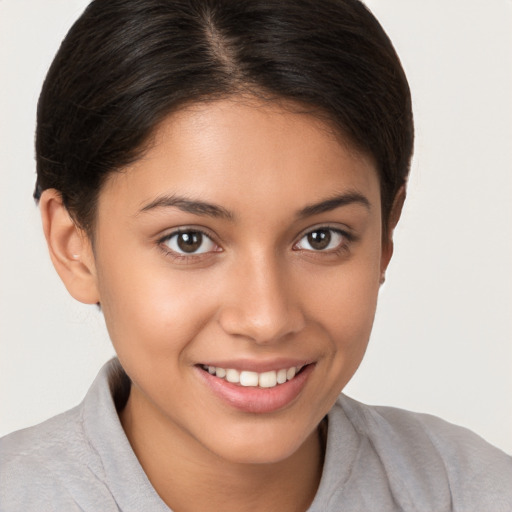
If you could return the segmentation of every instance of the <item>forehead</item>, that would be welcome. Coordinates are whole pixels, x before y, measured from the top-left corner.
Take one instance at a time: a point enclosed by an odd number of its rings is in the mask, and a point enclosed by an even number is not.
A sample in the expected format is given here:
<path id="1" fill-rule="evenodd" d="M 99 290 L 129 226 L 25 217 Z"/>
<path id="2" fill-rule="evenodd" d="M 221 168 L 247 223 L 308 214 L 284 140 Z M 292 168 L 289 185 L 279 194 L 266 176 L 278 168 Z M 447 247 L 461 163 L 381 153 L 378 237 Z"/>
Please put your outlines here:
<path id="1" fill-rule="evenodd" d="M 121 172 L 112 174 L 100 196 L 100 208 L 107 202 L 101 199 L 108 196 L 108 204 L 113 207 L 117 199 L 134 212 L 161 194 L 178 194 L 215 202 L 233 210 L 244 210 L 251 206 L 261 208 L 262 213 L 270 209 L 299 208 L 313 200 L 348 192 L 362 193 L 374 203 L 379 202 L 375 209 L 380 211 L 380 197 L 377 173 L 372 158 L 356 150 L 326 122 L 310 114 L 298 112 L 295 105 L 264 102 L 255 99 L 239 98 L 192 105 L 168 116 L 158 127 L 144 156 Z"/>

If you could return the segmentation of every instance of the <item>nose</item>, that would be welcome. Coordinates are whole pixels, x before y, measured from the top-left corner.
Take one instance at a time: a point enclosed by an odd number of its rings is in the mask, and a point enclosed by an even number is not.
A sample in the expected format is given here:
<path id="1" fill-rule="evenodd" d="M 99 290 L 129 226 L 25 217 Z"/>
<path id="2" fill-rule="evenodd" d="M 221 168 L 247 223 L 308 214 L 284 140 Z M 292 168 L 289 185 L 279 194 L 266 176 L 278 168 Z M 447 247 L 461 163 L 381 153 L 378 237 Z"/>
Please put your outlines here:
<path id="1" fill-rule="evenodd" d="M 304 328 L 305 320 L 300 304 L 299 298 L 294 291 L 294 284 L 288 272 L 271 257 L 254 257 L 240 264 L 236 270 L 230 274 L 227 296 L 219 315 L 219 322 L 224 331 L 232 335 L 242 337 L 261 345 L 266 345 L 274 343 L 292 334 L 297 333 Z"/>

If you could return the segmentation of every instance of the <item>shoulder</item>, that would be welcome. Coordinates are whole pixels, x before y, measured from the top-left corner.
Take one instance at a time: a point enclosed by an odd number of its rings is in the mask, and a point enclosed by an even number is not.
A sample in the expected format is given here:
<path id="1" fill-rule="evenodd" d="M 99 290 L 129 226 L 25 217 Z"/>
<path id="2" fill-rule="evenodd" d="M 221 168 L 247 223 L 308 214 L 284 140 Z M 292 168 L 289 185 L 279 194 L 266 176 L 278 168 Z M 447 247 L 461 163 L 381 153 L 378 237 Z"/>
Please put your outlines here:
<path id="1" fill-rule="evenodd" d="M 75 409 L 51 419 L 39 425 L 15 432 L 0 439 L 0 494 L 2 506 L 1 510 L 33 510 L 29 504 L 36 502 L 34 494 L 40 494 L 41 498 L 38 506 L 43 506 L 45 502 L 49 504 L 56 496 L 48 496 L 49 490 L 58 488 L 55 484 L 66 470 L 66 465 L 75 458 L 74 452 L 78 443 L 70 438 L 77 436 L 77 419 L 78 411 Z M 59 488 L 59 495 L 63 492 Z"/>
<path id="2" fill-rule="evenodd" d="M 97 480 L 98 463 L 85 438 L 81 422 L 81 408 L 78 407 L 59 415 L 36 426 L 15 432 L 0 439 L 0 508 L 2 512 L 23 510 L 27 512 L 38 510 L 83 510 L 76 498 L 84 492 L 86 482 L 91 482 L 91 478 Z"/>
<path id="3" fill-rule="evenodd" d="M 104 365 L 79 406 L 36 426 L 10 434 L 0 440 L 0 512 L 102 511 L 137 510 L 168 510 L 151 485 L 130 446 L 119 419 L 116 406 L 122 407 L 129 393 L 129 380 L 115 358 Z"/>
<path id="4" fill-rule="evenodd" d="M 8 468 L 13 469 L 25 466 L 44 466 L 48 469 L 56 469 L 66 463 L 69 458 L 74 458 L 73 452 L 81 445 L 77 441 L 81 437 L 79 416 L 80 410 L 76 408 L 54 417 L 38 425 L 15 432 L 0 439 L 0 449 L 2 469 Z M 2 478 L 7 477 L 6 472 L 2 471 Z M 59 461 L 55 468 L 49 468 Z"/>
<path id="5" fill-rule="evenodd" d="M 79 405 L 63 413 L 57 415 L 37 425 L 26 428 L 10 433 L 5 436 L 0 438 L 0 445 L 3 450 L 7 450 L 7 453 L 12 453 L 18 451 L 20 442 L 31 441 L 37 438 L 46 441 L 57 442 L 55 434 L 68 429 L 70 425 L 76 426 L 80 416 Z"/>
<path id="6" fill-rule="evenodd" d="M 504 511 L 512 510 L 512 457 L 491 445 L 470 430 L 451 424 L 432 415 L 415 413 L 396 408 L 364 405 L 343 395 L 339 399 L 335 407 L 341 407 L 360 436 L 367 438 L 380 458 L 388 474 L 396 475 L 411 488 L 424 488 L 430 486 L 433 491 L 445 488 L 455 509 L 468 511 L 475 510 Z"/>
<path id="7" fill-rule="evenodd" d="M 105 365 L 79 406 L 35 426 L 12 433 L 0 439 L 0 512 L 29 511 L 119 510 L 110 490 L 105 467 L 105 457 L 101 456 L 97 447 L 99 439 L 109 446 L 118 442 L 119 432 L 116 437 L 104 424 L 118 421 L 109 387 L 108 376 L 110 365 Z"/>

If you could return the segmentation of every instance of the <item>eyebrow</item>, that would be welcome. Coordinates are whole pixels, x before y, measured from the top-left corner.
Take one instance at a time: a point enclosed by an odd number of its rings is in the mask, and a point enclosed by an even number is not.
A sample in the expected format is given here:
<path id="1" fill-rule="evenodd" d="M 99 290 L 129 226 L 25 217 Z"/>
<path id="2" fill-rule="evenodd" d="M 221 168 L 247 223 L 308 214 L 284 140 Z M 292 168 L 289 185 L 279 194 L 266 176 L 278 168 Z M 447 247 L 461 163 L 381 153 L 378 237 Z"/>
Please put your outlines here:
<path id="1" fill-rule="evenodd" d="M 188 199 L 184 197 L 175 195 L 165 195 L 157 198 L 141 208 L 140 213 L 159 208 L 171 207 L 175 207 L 183 211 L 197 215 L 230 220 L 234 219 L 233 213 L 221 206 L 206 202 Z M 360 204 L 370 211 L 371 207 L 369 200 L 364 196 L 357 192 L 347 192 L 307 206 L 298 211 L 296 215 L 297 218 L 305 218 L 333 210 L 337 208 L 353 204 Z"/>
<path id="2" fill-rule="evenodd" d="M 330 211 L 340 207 L 355 204 L 359 204 L 363 206 L 368 210 L 371 210 L 371 205 L 368 199 L 363 195 L 357 192 L 348 192 L 330 198 L 307 206 L 300 210 L 297 214 L 297 218 L 304 218 Z"/>
<path id="3" fill-rule="evenodd" d="M 192 200 L 176 195 L 165 195 L 159 197 L 142 207 L 140 213 L 149 211 L 157 208 L 174 207 L 178 208 L 183 211 L 197 215 L 206 216 L 217 218 L 224 218 L 229 220 L 233 220 L 233 214 L 221 206 L 201 201 Z"/>

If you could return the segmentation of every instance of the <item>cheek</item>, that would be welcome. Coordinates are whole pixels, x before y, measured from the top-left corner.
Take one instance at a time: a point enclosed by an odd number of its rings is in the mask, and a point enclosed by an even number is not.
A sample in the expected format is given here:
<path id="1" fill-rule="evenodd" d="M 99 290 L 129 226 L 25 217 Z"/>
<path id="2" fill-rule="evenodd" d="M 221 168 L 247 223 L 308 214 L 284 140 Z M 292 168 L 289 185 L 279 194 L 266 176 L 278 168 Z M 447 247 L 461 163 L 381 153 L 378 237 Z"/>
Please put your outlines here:
<path id="1" fill-rule="evenodd" d="M 171 271 L 165 263 L 155 265 L 154 260 L 151 266 L 147 261 L 139 261 L 134 257 L 129 258 L 117 256 L 114 261 L 105 261 L 104 271 L 100 275 L 100 285 L 101 303 L 109 333 L 118 355 L 122 358 L 123 354 L 130 354 L 130 357 L 143 357 L 143 353 L 148 355 L 157 354 L 162 357 L 171 356 L 184 349 L 189 341 L 194 337 L 214 311 L 213 296 L 200 276 L 193 276 L 187 271 Z"/>
<path id="2" fill-rule="evenodd" d="M 368 258 L 367 261 L 356 260 L 340 267 L 333 268 L 319 279 L 315 286 L 313 281 L 306 287 L 309 295 L 308 299 L 311 315 L 319 319 L 326 328 L 335 342 L 345 345 L 358 344 L 368 339 L 373 323 L 376 307 L 379 288 L 379 258 Z"/>
<path id="3" fill-rule="evenodd" d="M 326 378 L 323 385 L 330 389 L 329 398 L 325 407 L 330 408 L 332 403 L 354 375 L 363 358 L 369 342 L 375 314 L 379 287 L 377 277 L 367 272 L 360 273 L 354 269 L 349 272 L 342 272 L 330 281 L 328 291 L 321 295 L 325 298 L 316 297 L 312 304 L 316 304 L 316 311 L 312 312 L 320 320 L 324 338 L 328 340 L 325 348 L 327 352 L 324 371 Z"/>
<path id="4" fill-rule="evenodd" d="M 379 289 L 380 263 L 380 252 L 376 246 L 354 258 L 343 265 L 331 269 L 318 279 L 316 287 L 311 281 L 306 289 L 310 290 L 308 315 L 314 319 L 322 338 L 328 340 L 325 346 L 325 375 L 330 377 L 325 379 L 324 383 L 330 390 L 330 396 L 333 400 L 351 379 L 363 359 L 371 333 L 375 314 Z"/>

